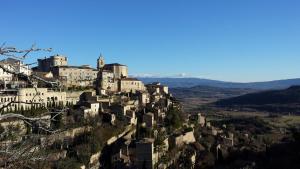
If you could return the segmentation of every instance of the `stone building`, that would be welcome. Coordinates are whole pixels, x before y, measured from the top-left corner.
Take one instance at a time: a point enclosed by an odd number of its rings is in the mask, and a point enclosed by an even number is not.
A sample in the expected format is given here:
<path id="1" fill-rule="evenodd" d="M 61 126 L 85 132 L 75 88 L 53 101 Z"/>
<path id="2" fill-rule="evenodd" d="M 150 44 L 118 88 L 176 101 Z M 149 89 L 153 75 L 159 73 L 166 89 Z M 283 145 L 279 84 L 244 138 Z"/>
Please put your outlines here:
<path id="1" fill-rule="evenodd" d="M 58 66 L 52 67 L 52 72 L 55 78 L 56 78 L 60 81 L 62 86 L 65 87 L 79 87 L 77 86 L 85 87 L 89 87 L 93 86 L 96 79 L 97 78 L 98 70 L 94 69 L 87 65 L 82 65 L 84 66 Z"/>
<path id="2" fill-rule="evenodd" d="M 38 66 L 32 69 L 36 72 L 52 72 L 54 78 L 59 80 L 60 81 L 62 86 L 67 88 L 68 87 L 90 87 L 94 86 L 94 83 L 97 78 L 97 76 L 98 70 L 90 67 L 89 65 L 75 66 L 69 66 L 68 63 L 67 57 L 60 55 L 56 55 L 48 58 L 40 59 L 38 59 Z"/>
<path id="3" fill-rule="evenodd" d="M 175 147 L 180 147 L 184 145 L 185 144 L 190 144 L 196 142 L 196 140 L 194 136 L 194 131 L 187 131 L 189 132 L 185 132 L 181 134 L 176 134 L 170 137 L 169 141 L 170 145 L 170 147 L 174 148 Z"/>
<path id="4" fill-rule="evenodd" d="M 65 92 L 55 91 L 45 88 L 20 88 L 18 89 L 1 91 L 0 96 L 0 108 L 1 108 L 5 106 L 11 102 L 19 102 L 17 103 L 13 103 L 9 106 L 3 109 L 5 110 L 3 111 L 10 111 L 21 110 L 21 109 L 25 110 L 29 110 L 34 107 L 37 108 L 44 106 L 47 107 L 63 105 L 67 104 L 66 103 L 66 94 Z"/>
<path id="5" fill-rule="evenodd" d="M 38 60 L 38 65 L 37 69 L 38 71 L 47 72 L 51 71 L 51 67 L 52 68 L 56 66 L 67 66 L 68 64 L 68 62 L 67 57 L 60 55 L 56 54 L 58 55 L 50 56 L 49 58 L 39 59 Z"/>
<path id="6" fill-rule="evenodd" d="M 147 84 L 146 87 L 150 94 L 169 94 L 169 91 L 168 86 L 161 85 L 161 83 L 157 82 L 153 82 L 155 83 Z"/>
<path id="7" fill-rule="evenodd" d="M 137 124 L 137 120 L 136 113 L 134 110 L 128 110 L 127 109 L 126 114 L 125 116 L 129 124 L 137 125 L 135 124 Z"/>
<path id="8" fill-rule="evenodd" d="M 0 81 L 3 83 L 11 82 L 13 78 L 13 75 L 10 73 L 6 72 L 2 69 L 0 69 Z M 0 64 L 2 67 L 10 71 L 14 71 L 14 70 L 13 66 L 9 64 L 4 64 L 6 63 L 1 61 Z"/>
<path id="9" fill-rule="evenodd" d="M 24 64 L 23 61 L 16 59 L 11 58 L 7 58 L 7 59 L 0 61 L 4 63 L 4 64 L 8 64 L 12 66 L 14 70 L 15 73 L 20 73 L 24 74 L 28 76 L 31 75 L 31 71 L 32 72 L 28 65 Z"/>
<path id="10" fill-rule="evenodd" d="M 98 75 L 98 79 L 101 79 L 99 80 L 97 85 L 102 87 L 100 88 L 102 89 L 110 91 L 118 91 L 118 85 L 117 81 L 114 77 L 114 73 L 108 70 L 103 70 L 99 71 Z"/>
<path id="11" fill-rule="evenodd" d="M 205 121 L 206 121 L 205 117 L 200 114 L 202 113 L 198 113 L 197 116 L 197 123 L 202 127 L 206 126 L 205 125 Z"/>
<path id="12" fill-rule="evenodd" d="M 103 91 L 118 92 L 129 92 L 144 91 L 145 87 L 143 83 L 137 79 L 132 78 L 128 78 L 128 67 L 119 63 L 105 64 L 105 61 L 102 55 L 97 59 L 97 69 L 92 68 L 88 65 L 76 66 L 70 66 L 69 67 L 66 56 L 56 55 L 48 58 L 42 59 L 38 59 L 38 66 L 32 70 L 36 72 L 47 72 L 51 71 L 54 78 L 59 80 L 62 86 L 67 88 L 70 87 L 94 87 L 95 85 L 98 90 L 98 93 L 107 93 Z"/>
<path id="13" fill-rule="evenodd" d="M 114 78 L 119 79 L 128 77 L 128 67 L 125 65 L 124 65 L 117 63 L 114 63 L 110 64 L 105 64 L 103 68 L 103 70 L 107 70 L 112 72 L 114 74 Z"/>
<path id="14" fill-rule="evenodd" d="M 100 90 L 106 90 L 112 92 L 129 92 L 144 91 L 145 87 L 143 83 L 139 80 L 134 78 L 128 78 L 128 66 L 124 65 L 118 63 L 106 64 L 102 55 L 101 54 L 97 61 L 97 67 L 99 71 L 97 81 L 98 94 Z"/>
<path id="15" fill-rule="evenodd" d="M 140 92 L 137 93 L 139 100 L 140 104 L 144 106 L 148 103 L 150 102 L 150 96 L 148 92 L 144 91 Z"/>
<path id="16" fill-rule="evenodd" d="M 52 72 L 51 71 L 47 72 L 41 72 L 35 71 L 31 74 L 33 74 L 41 78 L 46 79 L 50 79 L 54 78 L 54 76 Z"/>
<path id="17" fill-rule="evenodd" d="M 25 64 L 21 61 L 16 59 L 10 58 L 5 59 L 0 61 L 0 66 L 8 70 L 18 74 L 23 74 L 28 76 L 31 75 L 31 71 L 32 72 L 28 65 Z M 25 84 L 25 83 L 21 81 L 20 82 L 18 78 L 15 78 L 13 74 L 7 72 L 0 68 L 0 83 L 2 87 L 0 88 L 5 88 L 9 87 L 10 88 L 14 86 L 26 85 Z"/>
<path id="18" fill-rule="evenodd" d="M 153 113 L 149 112 L 143 115 L 143 123 L 145 123 L 146 127 L 149 128 L 153 128 L 154 124 L 155 124 L 154 117 Z"/>
<path id="19" fill-rule="evenodd" d="M 135 78 L 122 78 L 121 80 L 120 78 L 119 85 L 119 91 L 124 92 L 129 92 L 144 91 L 145 89 L 143 82 L 142 82 L 139 80 Z"/>
<path id="20" fill-rule="evenodd" d="M 157 157 L 155 153 L 154 152 L 154 139 L 146 138 L 144 138 L 144 139 L 137 142 L 136 145 L 136 164 L 138 169 L 143 169 L 141 168 L 148 169 L 154 169 L 155 164 L 157 163 Z"/>
<path id="21" fill-rule="evenodd" d="M 99 116 L 99 112 L 100 104 L 97 102 L 84 102 L 86 103 L 81 103 L 82 107 L 81 107 L 84 119 L 96 117 L 98 114 Z"/>

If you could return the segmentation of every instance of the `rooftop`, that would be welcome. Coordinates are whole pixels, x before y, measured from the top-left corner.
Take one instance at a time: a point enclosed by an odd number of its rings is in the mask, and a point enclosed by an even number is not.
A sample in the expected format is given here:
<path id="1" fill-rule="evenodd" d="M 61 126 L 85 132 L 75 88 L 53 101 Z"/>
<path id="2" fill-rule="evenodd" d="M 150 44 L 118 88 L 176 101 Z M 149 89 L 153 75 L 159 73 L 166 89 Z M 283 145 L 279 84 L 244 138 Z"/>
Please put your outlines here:
<path id="1" fill-rule="evenodd" d="M 145 138 L 139 141 L 137 142 L 140 143 L 154 143 L 154 139 L 152 138 Z"/>
<path id="2" fill-rule="evenodd" d="M 78 66 L 68 66 L 64 65 L 66 66 L 56 66 L 54 67 L 61 68 L 69 68 L 82 69 L 91 69 L 96 71 L 98 70 L 86 65 Z"/>
<path id="3" fill-rule="evenodd" d="M 127 66 L 122 64 L 116 63 L 112 63 L 110 64 L 105 64 L 105 66 Z"/>
<path id="4" fill-rule="evenodd" d="M 121 81 L 141 81 L 136 78 L 122 78 Z"/>
<path id="5" fill-rule="evenodd" d="M 63 55 L 58 54 L 54 55 L 51 55 L 53 56 L 45 57 L 37 60 L 42 60 L 49 59 L 57 57 L 63 58 L 67 59 L 67 57 Z"/>

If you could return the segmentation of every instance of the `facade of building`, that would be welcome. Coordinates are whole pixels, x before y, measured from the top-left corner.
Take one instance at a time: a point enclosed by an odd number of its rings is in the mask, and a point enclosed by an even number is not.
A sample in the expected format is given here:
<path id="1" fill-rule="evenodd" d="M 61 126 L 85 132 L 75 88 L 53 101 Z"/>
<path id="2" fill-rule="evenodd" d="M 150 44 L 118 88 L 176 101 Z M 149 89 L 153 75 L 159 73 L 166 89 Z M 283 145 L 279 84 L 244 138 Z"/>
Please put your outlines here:
<path id="1" fill-rule="evenodd" d="M 119 80 L 119 91 L 124 92 L 129 92 L 144 91 L 145 89 L 145 87 L 142 81 L 139 80 L 134 78 L 124 78 Z"/>
<path id="2" fill-rule="evenodd" d="M 157 158 L 155 153 L 154 152 L 154 139 L 146 138 L 136 143 L 136 162 L 137 168 L 142 169 L 142 168 L 147 169 L 154 169 L 154 166 L 157 162 Z"/>
<path id="3" fill-rule="evenodd" d="M 8 58 L 0 61 L 0 65 L 2 68 L 0 68 L 0 83 L 2 87 L 3 88 L 7 88 L 8 86 L 12 87 L 13 86 L 19 86 L 24 85 L 24 82 L 20 81 L 16 78 L 13 78 L 16 76 L 2 69 L 3 68 L 7 70 L 13 72 L 17 74 L 23 74 L 27 76 L 30 76 L 32 72 L 28 65 L 24 64 L 21 60 L 14 59 L 12 58 Z"/>
<path id="4" fill-rule="evenodd" d="M 60 55 L 56 55 L 48 58 L 40 59 L 38 59 L 38 67 L 34 69 L 37 72 L 50 72 L 52 73 L 54 78 L 59 80 L 61 83 L 62 87 L 89 87 L 94 86 L 94 82 L 96 81 L 97 77 L 98 70 L 92 68 L 88 65 L 76 66 L 68 66 L 68 62 L 67 57 Z"/>
<path id="5" fill-rule="evenodd" d="M 149 112 L 143 115 L 143 121 L 145 124 L 147 128 L 153 128 L 155 121 L 154 122 L 154 117 L 153 113 Z"/>
<path id="6" fill-rule="evenodd" d="M 129 92 L 144 91 L 145 87 L 143 83 L 137 79 L 132 78 L 128 78 L 128 66 L 124 65 L 118 63 L 106 64 L 103 56 L 101 54 L 97 61 L 97 69 L 92 68 L 88 65 L 78 66 L 68 66 L 67 57 L 60 55 L 56 55 L 48 58 L 42 59 L 38 59 L 38 67 L 35 68 L 34 71 L 39 72 L 52 72 L 54 78 L 60 81 L 62 86 L 67 88 L 70 87 L 91 87 L 96 85 L 99 91 L 101 90 L 105 90 L 113 92 Z"/>
<path id="7" fill-rule="evenodd" d="M 60 55 L 57 55 L 53 56 L 48 57 L 50 58 L 38 59 L 38 68 L 37 66 L 38 71 L 47 72 L 51 71 L 51 68 L 57 66 L 67 66 L 68 64 L 67 57 Z"/>
<path id="8" fill-rule="evenodd" d="M 113 72 L 114 76 L 114 78 L 119 79 L 128 77 L 128 67 L 125 65 L 124 65 L 117 63 L 113 63 L 111 64 L 105 64 L 103 68 L 103 70 L 108 70 L 112 72 Z"/>
<path id="9" fill-rule="evenodd" d="M 12 74 L 7 72 L 2 69 L 0 69 L 0 81 L 3 83 L 9 82 L 13 80 L 13 76 Z M 4 62 L 0 62 L 0 65 L 4 68 L 10 71 L 14 71 L 14 69 L 12 65 L 3 63 Z"/>
<path id="10" fill-rule="evenodd" d="M 98 58 L 97 63 L 97 67 L 99 71 L 97 81 L 97 87 L 101 90 L 103 89 L 108 91 L 115 92 L 129 92 L 144 91 L 145 87 L 143 83 L 139 80 L 134 78 L 128 78 L 128 66 L 117 63 L 109 64 L 105 64 L 105 62 L 103 57 L 102 55 Z"/>
<path id="11" fill-rule="evenodd" d="M 181 147 L 185 144 L 188 144 L 196 142 L 195 136 L 194 135 L 194 131 L 188 131 L 190 132 L 186 132 L 181 134 L 176 134 L 170 137 L 169 142 L 170 146 L 174 148 L 175 147 Z"/>
<path id="12" fill-rule="evenodd" d="M 168 86 L 161 85 L 161 83 L 157 82 L 153 82 L 155 83 L 148 84 L 146 85 L 147 89 L 148 90 L 150 94 L 155 94 L 153 93 L 157 94 L 161 93 L 168 94 L 169 92 Z"/>
<path id="13" fill-rule="evenodd" d="M 66 104 L 66 94 L 65 92 L 55 91 L 45 88 L 18 88 L 20 89 L 13 90 L 9 90 L 1 91 L 0 96 L 0 108 L 5 107 L 3 111 L 14 111 L 23 109 L 24 110 L 29 110 L 33 108 L 57 106 Z M 14 102 L 11 105 L 10 102 Z"/>
<path id="14" fill-rule="evenodd" d="M 112 91 L 118 91 L 118 86 L 117 79 L 114 78 L 114 76 L 113 72 L 112 72 L 108 70 L 101 70 L 103 71 L 99 71 L 98 75 L 98 79 L 100 79 L 98 83 L 100 83 L 97 85 L 101 86 L 101 89 Z"/>
<path id="15" fill-rule="evenodd" d="M 56 67 L 52 67 L 52 72 L 55 78 L 56 78 L 60 81 L 62 86 L 65 87 L 77 87 L 79 86 L 84 87 L 93 86 L 95 81 L 97 78 L 98 70 L 94 69 L 89 66 L 54 66 Z"/>
<path id="16" fill-rule="evenodd" d="M 86 103 L 82 103 L 80 104 L 85 106 L 82 107 L 83 115 L 84 119 L 91 118 L 95 117 L 95 116 L 99 115 L 99 112 L 100 104 L 96 102 L 84 102 Z"/>
<path id="17" fill-rule="evenodd" d="M 15 73 L 21 73 L 29 76 L 30 74 L 31 76 L 31 70 L 28 65 L 24 64 L 23 61 L 16 59 L 11 58 L 7 58 L 7 59 L 0 61 L 4 63 L 4 64 L 8 64 L 12 66 L 14 70 Z"/>

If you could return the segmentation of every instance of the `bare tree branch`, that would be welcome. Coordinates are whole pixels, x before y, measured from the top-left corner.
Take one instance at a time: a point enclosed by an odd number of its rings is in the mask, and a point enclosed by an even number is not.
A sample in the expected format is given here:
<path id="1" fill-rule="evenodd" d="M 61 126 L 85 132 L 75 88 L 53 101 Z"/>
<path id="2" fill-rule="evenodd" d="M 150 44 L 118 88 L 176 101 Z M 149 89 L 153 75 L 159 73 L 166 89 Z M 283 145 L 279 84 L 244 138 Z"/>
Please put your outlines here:
<path id="1" fill-rule="evenodd" d="M 4 42 L 0 48 L 0 55 L 6 56 L 8 57 L 12 57 L 18 59 L 25 59 L 30 52 L 43 51 L 51 52 L 52 50 L 52 48 L 45 49 L 37 48 L 35 44 L 32 45 L 30 49 L 20 50 L 15 47 L 5 47 L 5 43 Z"/>
<path id="2" fill-rule="evenodd" d="M 32 101 L 37 97 L 42 98 L 38 93 L 37 87 L 34 84 L 34 80 L 43 82 L 50 85 L 54 88 L 61 87 L 58 81 L 55 82 L 46 80 L 42 78 L 35 75 L 27 75 L 23 73 L 13 71 L 0 64 L 0 68 L 5 72 L 9 73 L 33 86 L 35 89 L 36 93 L 30 102 L 12 101 L 0 108 L 0 112 L 13 104 L 20 104 L 41 105 L 46 111 L 42 113 L 37 116 L 33 117 L 27 117 L 19 113 L 8 113 L 4 114 L 0 113 L 0 122 L 5 120 L 12 119 L 17 119 L 21 120 L 29 126 L 34 126 L 41 130 L 51 134 L 56 133 L 61 131 L 59 130 L 55 130 L 46 125 L 51 121 L 55 121 L 56 117 L 66 112 L 66 109 L 56 110 L 50 110 L 43 104 L 39 102 Z M 24 139 L 21 143 L 17 148 L 11 147 L 13 146 L 0 147 L 0 167 L 4 166 L 6 168 L 16 168 L 16 166 L 25 166 L 30 169 L 30 162 L 33 162 L 37 160 L 45 160 L 47 157 L 39 155 L 39 149 L 42 146 L 37 144 L 30 139 Z M 23 60 L 28 57 L 31 52 L 44 51 L 49 52 L 53 49 L 45 49 L 37 48 L 35 44 L 29 49 L 24 50 L 20 50 L 14 47 L 7 47 L 5 42 L 0 46 L 0 56 L 11 57 L 19 60 Z M 8 130 L 6 130 L 0 134 L 0 136 L 7 134 Z M 36 137 L 41 139 L 42 135 L 41 134 L 37 134 Z M 2 161 L 5 164 L 1 164 Z"/>

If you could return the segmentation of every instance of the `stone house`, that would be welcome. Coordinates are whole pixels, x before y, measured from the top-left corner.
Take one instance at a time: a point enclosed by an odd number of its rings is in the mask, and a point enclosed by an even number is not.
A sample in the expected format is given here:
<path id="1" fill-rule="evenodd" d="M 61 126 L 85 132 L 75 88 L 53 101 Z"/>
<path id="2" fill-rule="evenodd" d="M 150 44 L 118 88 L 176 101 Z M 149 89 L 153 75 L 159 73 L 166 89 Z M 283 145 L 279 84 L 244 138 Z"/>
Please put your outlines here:
<path id="1" fill-rule="evenodd" d="M 32 71 L 31 70 L 28 65 L 24 64 L 23 61 L 16 59 L 10 58 L 5 59 L 0 61 L 0 66 L 12 72 L 19 74 L 23 74 L 29 76 L 30 76 Z M 1 88 L 15 88 L 15 86 L 25 86 L 27 82 L 21 80 L 17 78 L 12 74 L 8 72 L 4 71 L 1 67 L 0 72 L 0 82 Z"/>
<path id="2" fill-rule="evenodd" d="M 146 87 L 150 94 L 155 94 L 153 93 L 158 94 L 168 94 L 169 92 L 168 86 L 161 85 L 161 83 L 157 82 L 153 82 L 155 83 L 147 84 Z"/>
<path id="3" fill-rule="evenodd" d="M 170 137 L 169 142 L 171 148 L 178 147 L 180 147 L 184 145 L 185 144 L 190 144 L 196 142 L 196 140 L 194 136 L 194 132 L 192 131 L 187 131 L 189 132 L 185 132 L 181 134 L 176 134 Z"/>
<path id="4" fill-rule="evenodd" d="M 145 89 L 143 82 L 142 82 L 139 80 L 135 78 L 123 78 L 119 80 L 119 91 L 122 92 L 129 92 L 144 91 Z"/>
<path id="5" fill-rule="evenodd" d="M 157 162 L 157 156 L 155 152 L 154 151 L 154 139 L 146 138 L 144 138 L 144 139 L 137 142 L 136 143 L 136 164 L 137 168 L 154 169 L 154 167 Z"/>
<path id="6" fill-rule="evenodd" d="M 154 117 L 153 113 L 149 112 L 143 115 L 143 123 L 145 123 L 145 126 L 148 128 L 153 128 L 153 127 L 155 124 Z"/>
<path id="7" fill-rule="evenodd" d="M 57 106 L 62 106 L 66 104 L 66 92 L 63 92 L 52 90 L 45 88 L 18 88 L 20 89 L 2 91 L 0 94 L 0 108 L 7 105 L 11 102 L 19 102 L 17 103 L 13 103 L 8 106 L 8 107 L 4 108 L 4 111 L 12 111 L 24 109 L 24 110 L 28 110 L 34 107 L 37 108 L 44 106 L 46 107 Z"/>
<path id="8" fill-rule="evenodd" d="M 100 105 L 98 102 L 84 102 L 86 103 L 81 103 L 81 107 L 80 107 L 82 111 L 84 119 L 86 119 L 92 117 L 97 117 L 95 116 L 99 115 L 99 111 Z"/>

